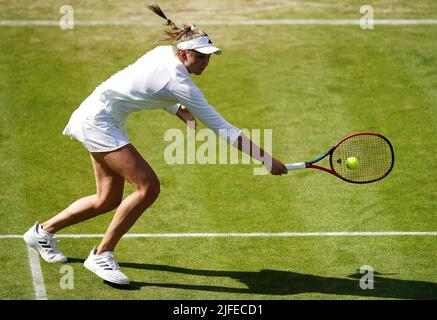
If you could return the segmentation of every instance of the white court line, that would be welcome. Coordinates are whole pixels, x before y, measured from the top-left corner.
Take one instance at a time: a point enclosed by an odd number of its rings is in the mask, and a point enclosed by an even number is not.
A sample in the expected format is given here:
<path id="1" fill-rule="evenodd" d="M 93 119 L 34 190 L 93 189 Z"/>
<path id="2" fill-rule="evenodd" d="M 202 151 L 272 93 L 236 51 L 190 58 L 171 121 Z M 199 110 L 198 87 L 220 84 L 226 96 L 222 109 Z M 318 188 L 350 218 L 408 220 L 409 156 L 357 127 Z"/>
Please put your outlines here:
<path id="1" fill-rule="evenodd" d="M 36 300 L 47 300 L 47 295 L 43 279 L 43 277 L 41 269 L 39 257 L 39 253 L 34 249 L 27 246 L 28 250 L 29 262 L 31 269 L 32 276 L 33 280 L 33 284 L 35 292 L 35 296 Z"/>
<path id="2" fill-rule="evenodd" d="M 229 26 L 248 25 L 322 25 L 326 26 L 333 25 L 360 25 L 360 20 L 354 19 L 268 19 L 270 20 L 261 19 L 257 20 L 202 20 L 196 21 L 196 24 L 203 25 L 225 25 Z M 146 21 L 112 20 L 74 20 L 74 26 L 145 26 L 149 27 L 154 26 L 158 26 L 157 22 Z M 374 25 L 389 25 L 396 26 L 419 25 L 437 25 L 437 19 L 374 19 Z M 17 26 L 59 26 L 59 20 L 0 20 L 0 26 L 16 27 Z"/>
<path id="3" fill-rule="evenodd" d="M 429 231 L 423 232 L 419 231 L 405 232 L 399 232 L 393 231 L 395 232 L 291 232 L 269 233 L 165 233 L 161 234 L 157 233 L 148 233 L 138 234 L 132 233 L 123 235 L 123 238 L 173 238 L 196 237 L 325 237 L 356 236 L 437 236 L 437 231 Z M 104 234 L 56 234 L 54 238 L 102 238 Z M 18 238 L 22 239 L 22 235 L 0 235 L 0 239 L 5 239 Z"/>

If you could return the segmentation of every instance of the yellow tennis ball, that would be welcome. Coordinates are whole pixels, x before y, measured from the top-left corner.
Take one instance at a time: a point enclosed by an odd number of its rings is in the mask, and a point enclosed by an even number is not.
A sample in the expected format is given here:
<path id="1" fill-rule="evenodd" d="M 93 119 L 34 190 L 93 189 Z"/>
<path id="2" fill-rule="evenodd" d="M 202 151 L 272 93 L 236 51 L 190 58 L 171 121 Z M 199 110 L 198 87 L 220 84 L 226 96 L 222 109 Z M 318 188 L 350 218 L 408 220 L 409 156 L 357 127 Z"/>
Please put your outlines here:
<path id="1" fill-rule="evenodd" d="M 348 159 L 347 157 L 346 163 L 345 161 L 346 166 L 349 170 L 353 170 L 358 168 L 359 167 L 359 163 L 357 158 L 355 157 L 349 157 Z"/>

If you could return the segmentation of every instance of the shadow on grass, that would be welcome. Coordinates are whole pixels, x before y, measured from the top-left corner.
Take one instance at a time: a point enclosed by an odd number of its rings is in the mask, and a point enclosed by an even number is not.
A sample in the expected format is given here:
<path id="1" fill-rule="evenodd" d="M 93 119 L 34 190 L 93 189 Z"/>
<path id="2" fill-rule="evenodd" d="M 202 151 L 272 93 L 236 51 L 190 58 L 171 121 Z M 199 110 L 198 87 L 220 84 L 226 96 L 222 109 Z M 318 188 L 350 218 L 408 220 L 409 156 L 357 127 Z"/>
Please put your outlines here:
<path id="1" fill-rule="evenodd" d="M 254 294 L 270 295 L 274 296 L 307 293 L 316 293 L 375 298 L 416 299 L 437 299 L 437 283 L 421 281 L 403 280 L 387 278 L 374 271 L 374 289 L 362 290 L 358 284 L 363 275 L 358 272 L 348 276 L 350 278 L 337 278 L 298 273 L 289 271 L 271 270 L 266 269 L 255 272 L 245 271 L 223 271 L 192 269 L 164 265 L 129 263 L 120 263 L 120 267 L 127 268 L 177 273 L 187 275 L 214 277 L 222 277 L 234 279 L 244 284 L 248 288 L 241 288 L 193 284 L 183 284 L 140 282 L 133 281 L 127 286 L 116 285 L 105 281 L 111 287 L 123 290 L 139 290 L 143 287 L 149 286 L 167 288 L 229 293 Z M 69 262 L 83 262 L 83 259 L 69 258 Z"/>

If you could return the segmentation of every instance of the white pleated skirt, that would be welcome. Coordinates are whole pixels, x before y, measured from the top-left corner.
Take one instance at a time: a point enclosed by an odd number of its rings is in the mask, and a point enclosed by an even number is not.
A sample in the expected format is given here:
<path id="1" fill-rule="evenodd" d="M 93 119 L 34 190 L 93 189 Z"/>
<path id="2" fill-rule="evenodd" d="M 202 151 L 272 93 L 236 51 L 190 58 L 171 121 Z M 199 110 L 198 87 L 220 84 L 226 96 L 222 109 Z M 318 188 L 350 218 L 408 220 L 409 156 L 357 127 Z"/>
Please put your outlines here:
<path id="1" fill-rule="evenodd" d="M 101 110 L 100 106 L 95 104 L 101 104 L 102 102 L 98 99 L 89 97 L 81 104 L 79 108 L 75 110 L 70 118 L 68 123 L 63 132 L 63 134 L 82 143 L 89 152 L 108 152 L 116 150 L 130 143 L 126 131 L 124 124 L 120 126 L 111 116 L 102 111 L 100 111 L 96 114 L 90 111 L 95 110 Z"/>

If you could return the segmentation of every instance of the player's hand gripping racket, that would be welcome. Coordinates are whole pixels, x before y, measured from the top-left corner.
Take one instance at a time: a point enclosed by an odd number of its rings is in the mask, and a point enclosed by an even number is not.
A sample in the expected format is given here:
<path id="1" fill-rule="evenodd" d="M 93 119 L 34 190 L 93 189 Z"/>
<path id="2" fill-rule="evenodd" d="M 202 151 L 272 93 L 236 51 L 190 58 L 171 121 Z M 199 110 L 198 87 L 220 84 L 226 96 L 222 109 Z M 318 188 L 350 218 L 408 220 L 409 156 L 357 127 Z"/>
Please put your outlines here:
<path id="1" fill-rule="evenodd" d="M 332 174 L 347 182 L 363 184 L 377 181 L 387 176 L 391 171 L 394 165 L 394 152 L 390 141 L 379 133 L 363 132 L 350 135 L 342 139 L 326 153 L 308 162 L 291 163 L 285 164 L 288 170 L 293 170 L 309 168 L 321 170 Z M 330 168 L 322 167 L 314 164 L 329 156 Z"/>

